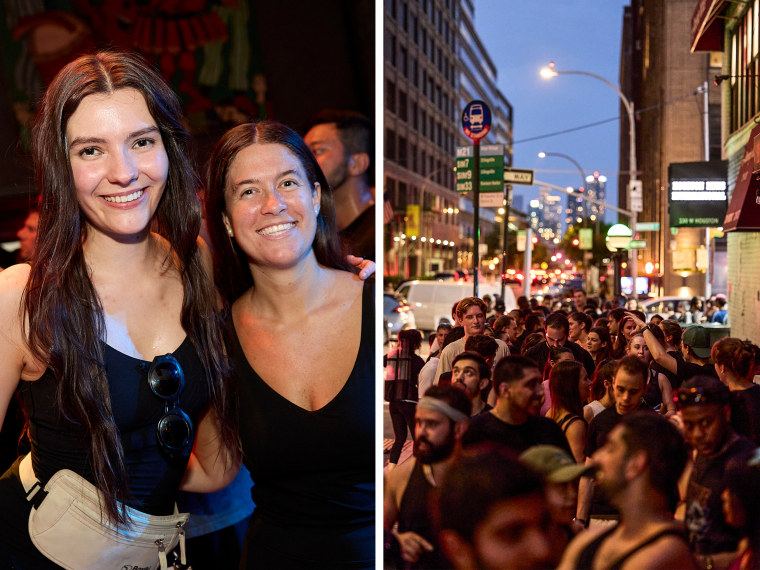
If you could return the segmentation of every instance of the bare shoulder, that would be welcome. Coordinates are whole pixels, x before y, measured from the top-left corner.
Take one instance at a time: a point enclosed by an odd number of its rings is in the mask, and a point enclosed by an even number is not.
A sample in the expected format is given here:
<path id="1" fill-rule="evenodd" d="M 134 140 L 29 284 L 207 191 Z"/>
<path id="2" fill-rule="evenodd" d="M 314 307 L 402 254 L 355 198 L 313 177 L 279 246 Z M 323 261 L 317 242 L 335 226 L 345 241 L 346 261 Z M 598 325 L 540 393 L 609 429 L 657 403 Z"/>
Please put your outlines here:
<path id="1" fill-rule="evenodd" d="M 0 374 L 0 384 L 8 386 L 13 385 L 21 378 L 28 380 L 35 380 L 45 368 L 33 359 L 28 348 L 23 318 L 22 303 L 24 291 L 30 272 L 30 266 L 26 264 L 18 264 L 10 267 L 0 272 L 0 362 L 4 363 Z"/>
<path id="2" fill-rule="evenodd" d="M 386 493 L 392 497 L 400 499 L 403 495 L 416 462 L 415 458 L 411 458 L 390 471 L 386 474 L 384 484 Z"/>
<path id="3" fill-rule="evenodd" d="M 605 525 L 599 525 L 583 531 L 576 535 L 565 550 L 557 570 L 568 570 L 577 568 L 577 562 L 581 553 L 589 544 L 603 533 L 609 530 L 610 527 Z"/>
<path id="4" fill-rule="evenodd" d="M 12 313 L 18 313 L 24 289 L 28 280 L 31 267 L 27 264 L 20 264 L 11 266 L 6 269 L 0 271 L 0 314 L 7 323 L 7 317 Z"/>

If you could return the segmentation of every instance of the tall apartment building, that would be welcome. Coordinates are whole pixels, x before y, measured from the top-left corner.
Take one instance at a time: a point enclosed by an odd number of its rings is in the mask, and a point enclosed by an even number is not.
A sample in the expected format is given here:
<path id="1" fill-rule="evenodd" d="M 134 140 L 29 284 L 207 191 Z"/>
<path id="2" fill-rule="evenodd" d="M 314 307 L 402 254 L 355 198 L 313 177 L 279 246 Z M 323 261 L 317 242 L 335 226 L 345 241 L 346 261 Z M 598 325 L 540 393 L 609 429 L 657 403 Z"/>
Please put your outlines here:
<path id="1" fill-rule="evenodd" d="M 643 275 L 648 261 L 658 268 L 653 274 L 654 294 L 687 296 L 704 295 L 706 288 L 706 230 L 702 228 L 671 228 L 668 209 L 669 167 L 672 163 L 705 161 L 705 137 L 708 137 L 710 159 L 720 159 L 719 90 L 712 84 L 716 61 L 710 54 L 691 54 L 688 46 L 695 0 L 633 0 L 624 12 L 620 88 L 634 104 L 635 112 L 638 178 L 643 182 L 643 211 L 638 214 L 638 222 L 660 222 L 660 231 L 639 232 L 638 238 L 647 240 L 647 247 L 638 251 L 639 276 Z M 628 180 L 628 118 L 621 105 L 621 120 L 619 204 L 627 205 L 626 187 Z M 704 88 L 707 84 L 709 133 L 704 130 Z"/>
<path id="2" fill-rule="evenodd" d="M 385 0 L 384 11 L 384 185 L 386 197 L 393 206 L 393 219 L 384 227 L 384 271 L 386 275 L 418 275 L 454 267 L 459 246 L 459 206 L 453 169 L 456 144 L 458 61 L 457 57 L 459 0 Z"/>
<path id="3" fill-rule="evenodd" d="M 472 25 L 474 7 L 471 0 L 384 0 L 384 192 L 393 207 L 393 219 L 384 227 L 384 275 L 419 275 L 456 267 L 468 267 L 474 242 L 472 203 L 455 192 L 455 148 L 471 142 L 461 135 L 461 114 L 466 97 L 487 101 L 492 111 L 492 128 L 483 144 L 506 143 L 508 160 L 511 164 L 512 109 L 496 87 L 496 70 Z M 481 237 L 497 222 L 494 212 L 483 209 Z"/>

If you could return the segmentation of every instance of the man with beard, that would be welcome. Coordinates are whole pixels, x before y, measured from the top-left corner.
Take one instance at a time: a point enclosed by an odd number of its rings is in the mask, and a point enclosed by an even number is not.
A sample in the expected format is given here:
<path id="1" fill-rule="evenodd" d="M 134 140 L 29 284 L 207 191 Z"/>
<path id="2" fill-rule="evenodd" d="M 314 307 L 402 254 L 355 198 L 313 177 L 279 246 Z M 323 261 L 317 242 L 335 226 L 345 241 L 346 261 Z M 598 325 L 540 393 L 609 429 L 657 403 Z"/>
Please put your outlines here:
<path id="1" fill-rule="evenodd" d="M 658 414 L 637 412 L 623 416 L 610 432 L 604 445 L 597 450 L 593 457 L 597 482 L 620 512 L 620 522 L 614 526 L 600 525 L 574 539 L 564 554 L 560 569 L 587 568 L 672 568 L 687 569 L 695 567 L 682 524 L 674 521 L 673 512 L 678 501 L 678 480 L 687 461 L 687 450 L 681 435 L 673 424 Z"/>
<path id="2" fill-rule="evenodd" d="M 437 514 L 440 544 L 456 570 L 499 570 L 513 569 L 530 570 L 556 567 L 562 549 L 561 530 L 552 519 L 543 490 L 542 479 L 534 472 L 517 461 L 508 450 L 494 446 L 478 446 L 467 450 L 446 473 L 437 500 Z"/>
<path id="3" fill-rule="evenodd" d="M 440 359 L 436 373 L 435 384 L 438 384 L 440 376 L 445 372 L 451 371 L 451 365 L 455 356 L 465 351 L 465 345 L 468 338 L 474 335 L 483 334 L 485 327 L 486 304 L 479 297 L 466 297 L 458 303 L 456 313 L 464 328 L 465 334 L 463 338 L 448 345 L 441 353 Z M 508 346 L 502 341 L 496 340 L 498 347 L 495 359 L 496 364 L 502 358 L 510 354 Z"/>
<path id="4" fill-rule="evenodd" d="M 461 438 L 467 429 L 470 411 L 470 401 L 463 390 L 448 385 L 431 387 L 418 402 L 415 417 L 414 457 L 388 473 L 385 478 L 383 507 L 385 530 L 393 536 L 386 536 L 386 560 L 391 567 L 420 568 L 442 568 L 448 565 L 435 537 L 432 518 L 429 511 L 429 497 L 461 450 Z"/>
<path id="5" fill-rule="evenodd" d="M 477 352 L 467 351 L 457 355 L 454 360 L 451 379 L 454 386 L 463 389 L 472 403 L 471 417 L 488 411 L 492 408 L 482 399 L 482 391 L 490 384 L 490 368 L 483 356 Z"/>
<path id="6" fill-rule="evenodd" d="M 740 531 L 726 523 L 721 502 L 721 495 L 725 487 L 724 473 L 736 462 L 745 462 L 756 446 L 753 442 L 733 430 L 730 423 L 730 390 L 717 379 L 711 376 L 696 376 L 685 382 L 679 390 L 677 395 L 686 440 L 695 451 L 694 464 L 687 486 L 685 521 L 692 549 L 706 568 L 725 567 L 735 558 L 739 540 L 743 537 Z"/>
<path id="7" fill-rule="evenodd" d="M 365 117 L 353 111 L 323 110 L 313 119 L 313 125 L 303 138 L 314 154 L 332 189 L 335 204 L 336 220 L 342 241 L 350 253 L 368 259 L 375 259 L 374 189 L 372 185 L 374 181 L 374 125 Z"/>
<path id="8" fill-rule="evenodd" d="M 536 363 L 528 358 L 508 355 L 497 364 L 493 373 L 493 390 L 496 395 L 496 406 L 488 412 L 474 417 L 463 440 L 464 446 L 484 442 L 493 442 L 504 445 L 519 453 L 534 445 L 543 444 L 555 445 L 570 453 L 570 447 L 564 434 L 555 421 L 538 415 L 544 395 L 542 376 Z"/>
<path id="9" fill-rule="evenodd" d="M 593 454 L 604 445 L 609 434 L 624 415 L 637 411 L 643 406 L 643 396 L 646 391 L 647 381 L 649 372 L 646 364 L 633 354 L 621 359 L 616 367 L 612 389 L 614 404 L 594 417 L 588 428 L 585 452 L 587 465 L 591 463 Z M 617 520 L 617 510 L 602 492 L 596 494 L 594 478 L 584 477 L 580 481 L 577 522 L 587 527 L 590 518 L 601 520 Z"/>

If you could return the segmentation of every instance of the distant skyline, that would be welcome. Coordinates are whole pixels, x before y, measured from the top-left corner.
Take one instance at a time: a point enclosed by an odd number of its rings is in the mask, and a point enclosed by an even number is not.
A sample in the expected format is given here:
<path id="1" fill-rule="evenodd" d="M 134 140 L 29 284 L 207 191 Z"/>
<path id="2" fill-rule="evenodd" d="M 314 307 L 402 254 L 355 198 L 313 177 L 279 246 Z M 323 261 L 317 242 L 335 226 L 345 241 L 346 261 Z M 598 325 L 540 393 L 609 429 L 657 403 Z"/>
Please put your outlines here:
<path id="1" fill-rule="evenodd" d="M 548 80 L 538 75 L 541 68 L 554 61 L 558 70 L 592 72 L 619 86 L 619 76 L 623 15 L 623 9 L 631 3 L 627 0 L 475 0 L 475 28 L 497 69 L 497 85 L 513 108 L 514 134 L 514 167 L 534 169 L 536 179 L 563 187 L 580 185 L 580 176 L 576 167 L 568 160 L 558 157 L 538 158 L 538 152 L 567 154 L 578 162 L 587 176 L 597 171 L 607 177 L 606 201 L 617 206 L 620 121 L 614 120 L 591 127 L 553 136 L 547 135 L 619 117 L 621 99 L 610 87 L 591 77 L 576 75 L 559 76 Z M 523 195 L 524 209 L 538 194 L 537 187 L 515 186 L 515 196 Z M 610 223 L 617 221 L 617 213 L 608 210 L 605 219 Z M 621 126 L 627 134 L 628 126 L 625 120 Z M 500 142 L 486 138 L 485 143 Z"/>

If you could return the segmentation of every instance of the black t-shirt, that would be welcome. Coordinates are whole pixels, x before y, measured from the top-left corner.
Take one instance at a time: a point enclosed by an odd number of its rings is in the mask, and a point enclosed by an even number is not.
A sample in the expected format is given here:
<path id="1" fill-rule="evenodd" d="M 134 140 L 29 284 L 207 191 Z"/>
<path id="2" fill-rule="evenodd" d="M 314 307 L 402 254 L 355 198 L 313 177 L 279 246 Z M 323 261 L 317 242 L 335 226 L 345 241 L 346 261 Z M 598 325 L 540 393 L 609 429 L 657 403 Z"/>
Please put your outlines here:
<path id="1" fill-rule="evenodd" d="M 674 390 L 680 387 L 679 378 L 677 374 L 672 372 L 663 366 L 654 361 L 651 361 L 650 368 L 664 374 L 666 376 Z M 671 350 L 666 353 L 671 356 L 679 362 L 683 364 L 683 357 L 679 350 Z"/>
<path id="2" fill-rule="evenodd" d="M 571 454 L 569 445 L 563 432 L 554 421 L 544 417 L 531 416 L 525 423 L 517 425 L 505 422 L 498 418 L 492 413 L 482 413 L 472 418 L 470 425 L 463 438 L 463 444 L 468 445 L 486 442 L 495 442 L 506 446 L 519 453 L 535 445 L 546 444 L 558 446 Z"/>
<path id="3" fill-rule="evenodd" d="M 726 523 L 722 507 L 721 494 L 725 487 L 724 474 L 730 463 L 734 461 L 746 461 L 748 456 L 755 449 L 755 443 L 731 431 L 722 449 L 716 456 L 708 458 L 697 454 L 687 490 L 685 521 L 692 549 L 697 554 L 703 555 L 736 550 L 738 543 L 742 536 L 742 532 Z"/>
<path id="4" fill-rule="evenodd" d="M 717 373 L 713 364 L 709 363 L 701 365 L 680 360 L 677 365 L 677 370 L 676 374 L 678 378 L 678 386 L 680 386 L 689 379 L 696 376 L 703 375 L 718 377 Z"/>
<path id="5" fill-rule="evenodd" d="M 754 441 L 755 445 L 760 445 L 760 385 L 755 384 L 749 388 L 731 392 L 731 422 L 734 429 L 738 434 L 743 435 Z"/>

